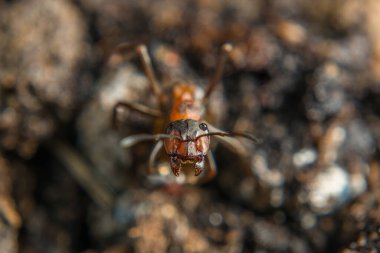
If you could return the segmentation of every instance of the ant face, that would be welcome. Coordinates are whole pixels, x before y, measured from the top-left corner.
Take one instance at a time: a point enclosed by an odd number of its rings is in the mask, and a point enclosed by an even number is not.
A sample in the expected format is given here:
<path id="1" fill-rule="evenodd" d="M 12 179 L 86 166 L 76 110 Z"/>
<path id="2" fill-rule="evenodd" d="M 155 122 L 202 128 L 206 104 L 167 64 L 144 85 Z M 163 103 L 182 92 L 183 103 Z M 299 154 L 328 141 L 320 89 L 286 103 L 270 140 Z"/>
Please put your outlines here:
<path id="1" fill-rule="evenodd" d="M 180 138 L 168 138 L 164 140 L 164 144 L 166 152 L 169 155 L 171 168 L 174 174 L 178 176 L 183 164 L 190 164 L 194 166 L 196 177 L 203 171 L 205 162 L 205 157 L 209 151 L 210 139 L 207 135 L 209 132 L 207 124 L 198 121 L 187 119 L 184 120 L 178 120 L 170 123 L 166 129 L 166 134 L 167 134 L 179 137 Z"/>

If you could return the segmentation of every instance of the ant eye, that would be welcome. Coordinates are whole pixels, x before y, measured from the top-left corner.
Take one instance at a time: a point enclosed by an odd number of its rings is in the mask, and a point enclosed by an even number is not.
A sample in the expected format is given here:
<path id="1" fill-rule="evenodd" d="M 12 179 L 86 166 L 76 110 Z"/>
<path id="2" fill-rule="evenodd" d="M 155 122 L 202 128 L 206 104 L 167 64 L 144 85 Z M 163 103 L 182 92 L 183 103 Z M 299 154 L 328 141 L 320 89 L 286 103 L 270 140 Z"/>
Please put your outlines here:
<path id="1" fill-rule="evenodd" d="M 208 130 L 208 128 L 207 124 L 203 123 L 201 123 L 200 125 L 199 123 L 199 128 L 204 131 Z"/>

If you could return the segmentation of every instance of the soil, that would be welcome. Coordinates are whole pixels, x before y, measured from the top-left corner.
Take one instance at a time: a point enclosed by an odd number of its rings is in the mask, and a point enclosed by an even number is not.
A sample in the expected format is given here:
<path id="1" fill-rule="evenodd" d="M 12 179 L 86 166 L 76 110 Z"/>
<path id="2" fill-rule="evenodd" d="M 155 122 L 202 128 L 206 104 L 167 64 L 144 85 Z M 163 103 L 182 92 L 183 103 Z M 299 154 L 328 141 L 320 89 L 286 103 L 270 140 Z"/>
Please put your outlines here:
<path id="1" fill-rule="evenodd" d="M 109 253 L 138 252 L 380 252 L 380 192 L 378 182 L 380 178 L 380 32 L 380 4 L 377 0 L 318 1 L 210 0 L 182 1 L 60 0 L 0 1 L 0 252 L 105 252 Z M 193 83 L 204 89 L 215 73 L 222 46 L 226 41 L 232 45 L 220 84 L 210 98 L 206 120 L 220 129 L 253 134 L 260 142 L 254 143 L 243 138 L 220 140 L 212 138 L 212 151 L 218 170 L 215 177 L 205 183 L 191 175 L 173 176 L 167 158 L 160 152 L 154 173 L 148 173 L 148 160 L 155 143 L 143 142 L 129 148 L 120 147 L 120 140 L 130 135 L 163 133 L 163 122 L 130 110 L 117 110 L 117 126 L 112 124 L 112 113 L 117 102 L 139 103 L 158 110 L 158 101 L 151 91 L 147 77 L 134 50 L 137 45 L 146 45 L 158 80 L 165 94 L 170 97 L 170 88 L 178 82 Z"/>

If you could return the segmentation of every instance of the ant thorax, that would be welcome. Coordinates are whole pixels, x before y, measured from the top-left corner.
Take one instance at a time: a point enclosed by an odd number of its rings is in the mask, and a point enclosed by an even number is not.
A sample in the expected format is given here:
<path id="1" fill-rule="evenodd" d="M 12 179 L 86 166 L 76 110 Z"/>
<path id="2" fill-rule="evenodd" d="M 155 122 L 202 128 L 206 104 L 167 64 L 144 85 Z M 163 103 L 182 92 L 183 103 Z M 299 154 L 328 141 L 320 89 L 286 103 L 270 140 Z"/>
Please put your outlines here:
<path id="1" fill-rule="evenodd" d="M 176 84 L 173 88 L 172 101 L 172 105 L 169 117 L 169 121 L 171 122 L 183 119 L 191 119 L 197 121 L 201 120 L 203 118 L 205 111 L 204 105 L 202 103 L 202 99 L 204 95 L 204 91 L 199 87 L 192 84 L 185 83 Z"/>

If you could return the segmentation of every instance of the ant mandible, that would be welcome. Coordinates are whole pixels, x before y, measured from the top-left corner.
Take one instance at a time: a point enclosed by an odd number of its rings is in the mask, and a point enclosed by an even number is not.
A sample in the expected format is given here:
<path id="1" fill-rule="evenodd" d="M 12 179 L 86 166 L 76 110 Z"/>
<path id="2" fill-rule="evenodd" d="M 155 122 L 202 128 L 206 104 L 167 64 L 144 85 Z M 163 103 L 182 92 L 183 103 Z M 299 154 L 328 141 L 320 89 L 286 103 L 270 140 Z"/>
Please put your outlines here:
<path id="1" fill-rule="evenodd" d="M 117 114 L 119 108 L 126 108 L 154 118 L 164 118 L 167 123 L 163 133 L 157 134 L 142 134 L 132 135 L 122 139 L 120 143 L 122 147 L 130 147 L 142 141 L 157 141 L 149 157 L 149 171 L 152 171 L 156 157 L 163 146 L 169 159 L 171 169 L 174 175 L 178 177 L 185 166 L 192 168 L 195 176 L 199 176 L 206 168 L 206 158 L 209 169 L 205 178 L 210 179 L 216 175 L 216 168 L 212 153 L 209 151 L 210 147 L 210 136 L 225 137 L 232 137 L 236 136 L 245 138 L 256 142 L 257 140 L 252 136 L 244 133 L 236 132 L 228 132 L 222 131 L 203 120 L 208 104 L 210 96 L 220 81 L 227 58 L 232 49 L 232 45 L 227 43 L 222 46 L 221 54 L 218 61 L 215 73 L 205 89 L 190 83 L 178 83 L 173 87 L 171 97 L 163 93 L 161 87 L 158 83 L 155 76 L 150 58 L 145 45 L 138 45 L 135 49 L 142 63 L 145 74 L 148 79 L 150 88 L 157 100 L 160 109 L 154 109 L 138 103 L 123 101 L 117 102 L 113 109 L 112 118 L 113 125 L 116 126 Z"/>

